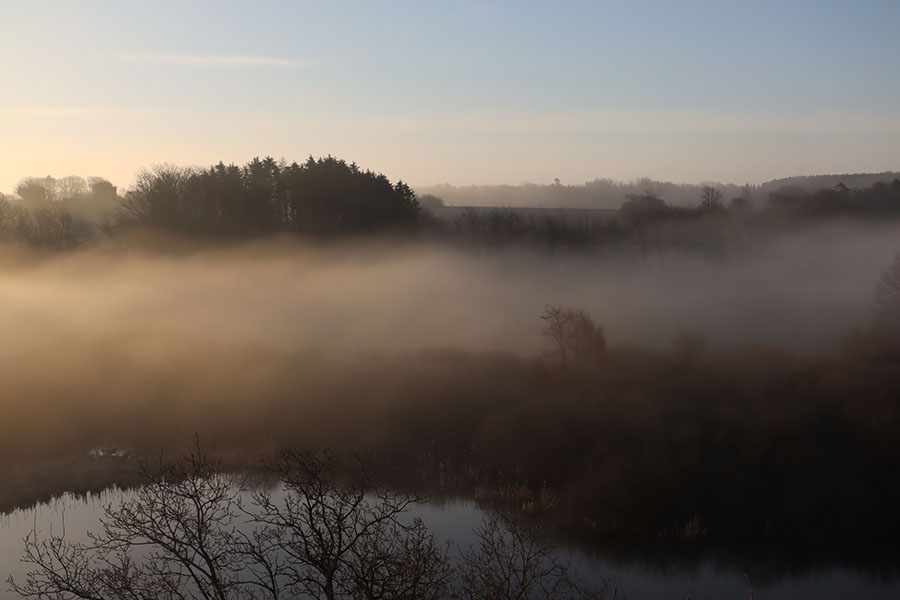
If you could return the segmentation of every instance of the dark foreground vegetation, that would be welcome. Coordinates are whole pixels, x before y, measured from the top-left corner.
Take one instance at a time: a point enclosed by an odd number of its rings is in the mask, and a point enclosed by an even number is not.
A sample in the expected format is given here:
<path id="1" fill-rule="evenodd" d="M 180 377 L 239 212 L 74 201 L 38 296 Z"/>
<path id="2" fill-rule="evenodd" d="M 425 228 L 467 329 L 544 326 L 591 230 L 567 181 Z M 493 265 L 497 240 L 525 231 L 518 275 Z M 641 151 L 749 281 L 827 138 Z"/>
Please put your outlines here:
<path id="1" fill-rule="evenodd" d="M 179 460 L 163 462 L 156 468 L 143 467 L 145 484 L 119 506 L 107 506 L 100 531 L 84 542 L 67 541 L 65 534 L 43 538 L 34 532 L 26 539 L 24 561 L 32 568 L 23 581 L 7 580 L 13 591 L 26 598 L 78 598 L 86 600 L 149 598 L 267 599 L 290 598 L 428 600 L 598 599 L 606 597 L 610 584 L 593 589 L 577 578 L 538 529 L 517 515 L 487 517 L 475 532 L 476 545 L 465 548 L 440 544 L 420 519 L 403 519 L 418 497 L 376 487 L 359 465 L 346 469 L 333 455 L 285 449 L 267 463 L 267 472 L 277 477 L 280 489 L 274 492 L 243 486 L 238 477 L 228 476 L 200 450 Z"/>

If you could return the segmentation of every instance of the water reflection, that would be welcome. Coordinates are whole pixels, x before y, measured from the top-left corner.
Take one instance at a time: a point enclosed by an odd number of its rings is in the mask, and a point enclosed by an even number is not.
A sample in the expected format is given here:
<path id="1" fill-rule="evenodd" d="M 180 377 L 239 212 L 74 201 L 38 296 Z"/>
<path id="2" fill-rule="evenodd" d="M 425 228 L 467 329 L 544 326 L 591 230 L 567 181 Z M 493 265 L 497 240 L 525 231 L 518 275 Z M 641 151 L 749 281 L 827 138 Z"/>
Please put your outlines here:
<path id="1" fill-rule="evenodd" d="M 841 599 L 859 597 L 894 600 L 900 593 L 897 564 L 878 549 L 840 567 L 823 567 L 817 556 L 795 553 L 739 553 L 727 548 L 695 548 L 691 550 L 662 545 L 652 548 L 599 546 L 582 540 L 569 540 L 567 557 L 580 575 L 598 582 L 608 575 L 614 576 L 620 592 L 632 600 L 646 598 L 740 598 L 749 596 L 749 585 L 743 573 L 750 573 L 755 591 L 754 598 L 776 600 L 802 598 Z M 131 491 L 110 488 L 98 494 L 64 495 L 50 502 L 0 515 L 0 577 L 4 581 L 11 575 L 21 582 L 28 568 L 20 560 L 25 536 L 35 528 L 43 536 L 64 532 L 70 541 L 85 540 L 88 531 L 96 531 L 105 506 L 117 504 L 130 497 Z M 481 522 L 483 511 L 472 501 L 451 499 L 415 507 L 410 515 L 420 517 L 441 541 L 451 540 L 463 548 L 473 543 L 473 531 Z M 4 582 L 0 588 L 0 599 L 15 598 Z"/>
<path id="2" fill-rule="evenodd" d="M 41 537 L 65 533 L 66 538 L 72 541 L 84 541 L 88 531 L 96 531 L 105 506 L 119 503 L 128 496 L 129 492 L 113 487 L 99 493 L 73 494 L 67 493 L 48 502 L 39 503 L 30 509 L 19 509 L 6 513 L 0 513 L 0 599 L 19 598 L 9 590 L 6 581 L 9 576 L 13 576 L 19 581 L 23 581 L 28 568 L 20 560 L 23 550 L 25 537 L 35 529 Z"/>

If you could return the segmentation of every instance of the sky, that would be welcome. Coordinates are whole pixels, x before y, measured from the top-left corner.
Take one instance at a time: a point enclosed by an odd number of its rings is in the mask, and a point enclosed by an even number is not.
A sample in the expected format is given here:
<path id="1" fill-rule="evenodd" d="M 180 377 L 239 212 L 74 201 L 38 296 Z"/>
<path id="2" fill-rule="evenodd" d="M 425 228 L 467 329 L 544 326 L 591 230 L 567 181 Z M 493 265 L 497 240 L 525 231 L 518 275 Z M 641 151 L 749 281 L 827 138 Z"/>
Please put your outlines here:
<path id="1" fill-rule="evenodd" d="M 0 192 L 9 193 L 27 176 L 102 176 L 126 190 L 138 170 L 160 163 L 203 166 L 270 155 L 290 161 L 331 154 L 417 186 L 438 184 L 550 183 L 579 184 L 598 178 L 628 180 L 644 176 L 671 181 L 754 183 L 791 175 L 899 170 L 900 161 L 900 4 L 897 0 L 665 1 L 456 2 L 156 1 L 0 1 Z"/>

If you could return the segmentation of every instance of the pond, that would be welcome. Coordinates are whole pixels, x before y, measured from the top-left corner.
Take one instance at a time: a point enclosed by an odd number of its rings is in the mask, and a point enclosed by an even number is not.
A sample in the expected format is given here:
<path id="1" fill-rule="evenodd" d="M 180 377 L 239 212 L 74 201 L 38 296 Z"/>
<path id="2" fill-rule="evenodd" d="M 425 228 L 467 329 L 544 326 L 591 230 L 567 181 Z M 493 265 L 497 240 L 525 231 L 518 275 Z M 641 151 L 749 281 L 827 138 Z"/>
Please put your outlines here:
<path id="1" fill-rule="evenodd" d="M 599 580 L 607 575 L 615 578 L 620 594 L 632 600 L 663 598 L 709 598 L 718 599 L 749 598 L 749 587 L 738 561 L 712 556 L 687 560 L 650 558 L 643 560 L 632 550 L 625 556 L 612 551 L 587 551 L 583 548 L 568 547 L 567 558 L 582 577 Z M 17 510 L 0 517 L 0 599 L 16 598 L 4 581 L 11 575 L 21 582 L 28 568 L 20 562 L 24 537 L 35 528 L 43 535 L 65 531 L 67 539 L 84 539 L 85 533 L 96 528 L 106 505 L 115 504 L 129 497 L 130 492 L 111 488 L 99 494 L 81 496 L 66 495 L 26 510 Z M 781 569 L 777 575 L 768 574 L 760 579 L 754 575 L 754 598 L 766 600 L 813 598 L 817 600 L 854 598 L 889 599 L 900 597 L 900 579 L 864 565 L 857 568 L 820 566 L 815 568 Z M 463 548 L 473 542 L 472 531 L 480 525 L 484 512 L 472 501 L 450 501 L 416 506 L 414 511 L 441 540 L 452 540 Z"/>

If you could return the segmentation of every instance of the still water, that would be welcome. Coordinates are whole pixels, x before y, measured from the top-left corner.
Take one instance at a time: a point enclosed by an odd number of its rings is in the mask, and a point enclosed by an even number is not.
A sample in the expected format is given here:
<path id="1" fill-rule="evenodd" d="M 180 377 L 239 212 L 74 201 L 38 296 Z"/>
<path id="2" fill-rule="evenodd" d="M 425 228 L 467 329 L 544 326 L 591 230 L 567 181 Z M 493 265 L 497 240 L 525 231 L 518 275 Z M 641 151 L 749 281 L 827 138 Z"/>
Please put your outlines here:
<path id="1" fill-rule="evenodd" d="M 749 598 L 749 588 L 742 569 L 735 567 L 721 567 L 712 559 L 677 561 L 667 565 L 657 560 L 639 561 L 632 553 L 628 559 L 611 555 L 590 554 L 582 550 L 567 549 L 568 559 L 581 577 L 591 580 L 613 575 L 617 583 L 620 596 L 635 600 L 665 598 L 721 599 Z M 40 535 L 58 534 L 65 530 L 66 537 L 72 541 L 83 540 L 87 531 L 96 530 L 105 506 L 118 503 L 129 497 L 129 492 L 111 488 L 101 493 L 80 497 L 65 495 L 51 502 L 39 504 L 32 508 L 0 515 L 0 599 L 15 598 L 5 581 L 10 575 L 22 582 L 28 568 L 20 562 L 24 537 L 36 528 Z M 841 567 L 810 569 L 806 573 L 765 577 L 763 581 L 754 580 L 754 600 L 781 600 L 809 598 L 819 600 L 856 598 L 885 599 L 900 599 L 900 579 L 872 569 L 852 570 Z M 463 548 L 473 542 L 472 532 L 481 522 L 484 513 L 474 502 L 456 501 L 416 506 L 412 513 L 422 518 L 439 539 L 453 541 Z"/>

